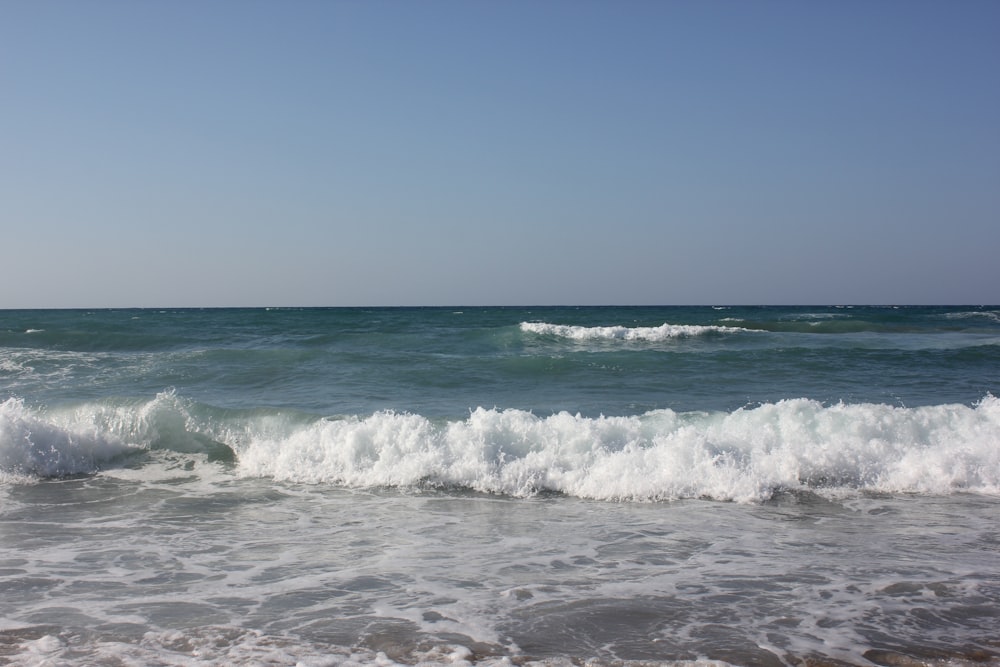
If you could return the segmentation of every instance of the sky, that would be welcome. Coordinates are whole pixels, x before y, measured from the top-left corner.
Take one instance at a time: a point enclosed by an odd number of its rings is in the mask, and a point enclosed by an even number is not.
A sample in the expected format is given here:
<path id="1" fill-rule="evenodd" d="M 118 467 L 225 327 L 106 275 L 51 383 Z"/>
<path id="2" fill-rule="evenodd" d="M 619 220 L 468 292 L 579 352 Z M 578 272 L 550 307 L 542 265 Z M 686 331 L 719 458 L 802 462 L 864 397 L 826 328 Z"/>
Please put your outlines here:
<path id="1" fill-rule="evenodd" d="M 3 0 L 0 8 L 0 308 L 269 306 L 638 304 L 998 304 L 1000 292 L 1000 2 L 897 0 L 606 0 L 287 0 Z"/>

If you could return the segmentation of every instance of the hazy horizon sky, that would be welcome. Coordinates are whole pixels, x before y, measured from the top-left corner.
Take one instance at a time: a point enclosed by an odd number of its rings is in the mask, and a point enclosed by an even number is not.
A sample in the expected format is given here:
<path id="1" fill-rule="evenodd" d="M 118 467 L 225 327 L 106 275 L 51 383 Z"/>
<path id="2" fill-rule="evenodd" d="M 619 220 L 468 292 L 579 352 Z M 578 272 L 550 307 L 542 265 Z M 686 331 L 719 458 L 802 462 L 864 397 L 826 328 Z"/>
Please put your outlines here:
<path id="1" fill-rule="evenodd" d="M 993 1 L 510 1 L 89 1 L 9 0 L 0 4 L 0 210 L 4 253 L 0 268 L 0 307 L 101 307 L 600 304 L 999 303 L 1000 294 L 1000 3 Z"/>

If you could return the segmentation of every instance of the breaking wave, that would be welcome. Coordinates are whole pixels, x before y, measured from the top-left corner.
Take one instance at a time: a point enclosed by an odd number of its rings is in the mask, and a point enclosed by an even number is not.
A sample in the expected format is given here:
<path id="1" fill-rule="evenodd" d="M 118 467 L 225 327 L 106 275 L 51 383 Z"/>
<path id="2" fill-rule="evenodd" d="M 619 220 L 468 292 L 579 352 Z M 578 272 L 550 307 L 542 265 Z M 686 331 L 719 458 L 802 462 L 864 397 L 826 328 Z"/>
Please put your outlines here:
<path id="1" fill-rule="evenodd" d="M 435 423 L 418 415 L 390 413 L 319 422 L 279 439 L 255 439 L 237 448 L 240 474 L 298 482 L 342 484 L 352 486 L 407 486 L 423 484 L 464 487 L 483 492 L 527 496 L 545 491 L 601 500 L 664 500 L 701 497 L 746 502 L 764 501 L 781 489 L 842 490 L 945 494 L 958 491 L 1000 493 L 1000 401 L 989 396 L 976 406 L 946 405 L 907 409 L 873 404 L 824 406 L 812 400 L 796 399 L 728 413 L 677 413 L 664 409 L 639 416 L 588 418 L 563 412 L 543 418 L 524 411 L 475 409 L 466 420 Z"/>
<path id="2" fill-rule="evenodd" d="M 167 449 L 179 452 L 207 454 L 209 459 L 224 460 L 233 458 L 229 448 L 205 435 L 203 426 L 198 424 L 184 401 L 169 390 L 146 402 L 103 403 L 87 404 L 73 408 L 43 410 L 28 408 L 20 398 L 11 398 L 0 404 L 0 480 L 30 477 L 56 477 L 97 472 L 110 466 L 119 465 L 133 456 L 154 449 Z"/>
<path id="3" fill-rule="evenodd" d="M 724 334 L 746 332 L 751 330 L 738 327 L 710 325 L 677 325 L 666 323 L 656 327 L 635 327 L 615 326 L 593 327 L 554 324 L 541 322 L 521 322 L 520 327 L 522 332 L 579 340 L 617 340 L 658 342 L 672 339 L 694 337 L 710 334 Z"/>
<path id="4" fill-rule="evenodd" d="M 33 475 L 47 477 L 93 472 L 109 462 L 134 450 L 127 442 L 94 424 L 71 420 L 51 419 L 26 407 L 20 399 L 12 398 L 0 404 L 0 480 L 7 476 Z"/>
<path id="5" fill-rule="evenodd" d="M 908 408 L 876 404 L 823 404 L 807 399 L 794 399 L 726 412 L 679 412 L 660 410 L 634 416 L 586 417 L 565 412 L 540 417 L 526 411 L 477 408 L 462 420 L 432 420 L 417 414 L 386 412 L 327 419 L 272 410 L 235 411 L 199 406 L 166 392 L 145 403 L 84 406 L 71 411 L 48 413 L 29 409 L 16 398 L 0 404 L 0 473 L 45 476 L 96 472 L 139 450 L 160 449 L 204 454 L 230 464 L 236 476 L 269 478 L 288 483 L 368 487 L 454 488 L 519 497 L 551 492 L 585 498 L 614 501 L 652 501 L 697 498 L 759 503 L 782 491 L 806 490 L 823 494 L 872 492 L 938 494 L 962 492 L 1000 494 L 1000 400 L 990 395 L 974 406 L 953 404 Z"/>

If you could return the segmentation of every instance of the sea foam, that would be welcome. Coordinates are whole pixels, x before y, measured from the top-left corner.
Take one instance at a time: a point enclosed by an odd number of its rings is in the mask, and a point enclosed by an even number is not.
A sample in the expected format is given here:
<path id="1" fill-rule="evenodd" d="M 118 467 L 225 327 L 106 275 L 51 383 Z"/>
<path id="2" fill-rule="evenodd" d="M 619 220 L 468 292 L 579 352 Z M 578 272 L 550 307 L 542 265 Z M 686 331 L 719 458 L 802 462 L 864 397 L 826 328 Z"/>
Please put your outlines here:
<path id="1" fill-rule="evenodd" d="M 601 340 L 599 339 L 656 342 L 679 338 L 695 337 L 710 334 L 747 332 L 751 330 L 738 327 L 709 325 L 678 325 L 666 323 L 656 327 L 641 327 L 607 326 L 592 327 L 554 324 L 542 322 L 521 322 L 520 327 L 522 332 L 566 338 L 574 340 Z"/>
<path id="2" fill-rule="evenodd" d="M 824 404 L 808 399 L 793 399 L 725 412 L 677 412 L 667 409 L 631 416 L 589 417 L 563 412 L 540 417 L 528 411 L 476 408 L 464 419 L 429 419 L 421 415 L 389 411 L 327 419 L 269 411 L 228 411 L 192 404 L 167 391 L 149 401 L 131 404 L 89 404 L 61 411 L 33 411 L 16 398 L 0 404 L 0 475 L 55 476 L 99 471 L 133 452 L 158 448 L 233 463 L 235 474 L 297 483 L 365 487 L 456 488 L 523 498 L 548 491 L 584 498 L 617 501 L 653 501 L 696 498 L 760 503 L 785 490 L 835 494 L 867 492 L 946 494 L 958 492 L 1000 494 L 1000 400 L 989 395 L 974 406 L 951 404 L 908 408 L 877 404 Z"/>
<path id="3" fill-rule="evenodd" d="M 865 491 L 942 494 L 963 491 L 1000 494 L 1000 401 L 990 395 L 974 407 L 951 405 L 905 408 L 871 404 L 825 406 L 812 400 L 796 399 L 728 413 L 679 413 L 664 409 L 639 416 L 590 418 L 563 412 L 542 418 L 520 410 L 475 409 L 464 421 L 435 422 L 418 415 L 389 412 L 314 423 L 279 438 L 252 438 L 236 448 L 241 475 L 270 477 L 290 482 L 325 483 L 358 487 L 395 486 L 457 487 L 521 497 L 548 491 L 601 500 L 666 500 L 697 497 L 760 503 L 782 489 L 838 493 Z"/>

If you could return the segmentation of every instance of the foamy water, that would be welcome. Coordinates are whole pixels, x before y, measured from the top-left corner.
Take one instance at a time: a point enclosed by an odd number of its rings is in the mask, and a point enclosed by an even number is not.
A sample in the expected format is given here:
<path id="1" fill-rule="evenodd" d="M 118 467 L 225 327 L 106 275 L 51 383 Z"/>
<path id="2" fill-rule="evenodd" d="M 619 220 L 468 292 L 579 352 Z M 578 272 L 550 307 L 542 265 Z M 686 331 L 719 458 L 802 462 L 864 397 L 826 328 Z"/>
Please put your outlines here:
<path id="1" fill-rule="evenodd" d="M 463 420 L 433 420 L 414 414 L 383 412 L 363 417 L 295 421 L 279 415 L 220 415 L 215 422 L 194 416 L 196 409 L 170 391 L 147 403 L 78 407 L 69 412 L 37 413 L 15 398 L 0 405 L 0 468 L 7 474 L 46 477 L 93 472 L 126 464 L 135 453 L 168 446 L 175 451 L 217 453 L 235 460 L 234 475 L 297 483 L 355 487 L 452 488 L 523 498 L 550 491 L 581 498 L 616 501 L 658 501 L 691 498 L 762 502 L 783 491 L 809 491 L 837 497 L 866 492 L 947 494 L 961 492 L 1000 494 L 1000 400 L 990 395 L 973 406 L 948 405 L 907 408 L 869 404 L 824 406 L 813 400 L 797 399 L 724 413 L 679 413 L 663 410 L 627 417 L 585 417 L 564 412 L 542 417 L 523 411 L 476 408 Z"/>
<path id="2" fill-rule="evenodd" d="M 159 664 L 414 664 L 508 664 L 513 659 L 560 665 L 558 655 L 672 662 L 708 656 L 734 664 L 768 664 L 816 654 L 862 665 L 873 646 L 926 658 L 989 642 L 995 622 L 995 521 L 1000 502 L 989 496 L 859 496 L 833 501 L 806 492 L 781 494 L 766 503 L 730 504 L 701 499 L 667 503 L 612 503 L 557 496 L 514 497 L 426 490 L 351 489 L 235 477 L 225 464 L 161 451 L 140 467 L 108 470 L 93 477 L 18 485 L 5 490 L 5 536 L 2 549 L 6 609 L 0 639 L 24 664 L 128 660 Z"/>
<path id="3" fill-rule="evenodd" d="M 522 331 L 542 335 L 554 336 L 577 340 L 597 340 L 602 339 L 636 341 L 664 341 L 669 339 L 700 336 L 709 334 L 746 332 L 750 330 L 737 327 L 712 325 L 676 325 L 667 323 L 654 327 L 637 327 L 615 326 L 592 327 L 552 324 L 543 322 L 522 322 L 519 327 Z"/>
<path id="4" fill-rule="evenodd" d="M 1000 548 L 996 528 L 1000 507 L 1000 339 L 994 309 L 732 309 L 450 309 L 35 312 L 6 313 L 0 331 L 0 634 L 0 663 L 22 665 L 160 664 L 165 665 L 480 665 L 657 664 L 690 666 L 836 664 L 1000 665 Z"/>

